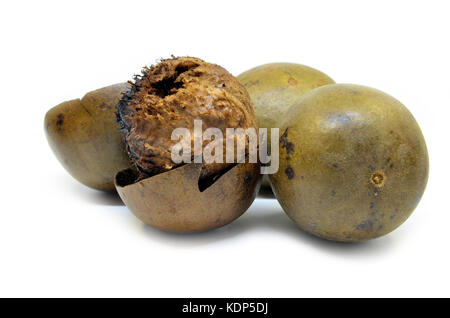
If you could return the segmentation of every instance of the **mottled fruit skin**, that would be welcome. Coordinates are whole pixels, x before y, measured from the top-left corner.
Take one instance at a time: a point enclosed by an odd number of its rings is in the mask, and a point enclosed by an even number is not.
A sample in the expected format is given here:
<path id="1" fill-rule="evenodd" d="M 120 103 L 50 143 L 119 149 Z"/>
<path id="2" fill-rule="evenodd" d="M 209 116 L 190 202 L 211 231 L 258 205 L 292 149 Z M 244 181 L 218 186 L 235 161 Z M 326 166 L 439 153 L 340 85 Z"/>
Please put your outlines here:
<path id="1" fill-rule="evenodd" d="M 103 88 L 87 93 L 83 98 L 64 102 L 49 110 L 45 117 L 44 126 L 49 145 L 60 162 L 71 175 L 80 182 L 89 187 L 100 190 L 111 191 L 115 190 L 114 181 L 115 174 L 131 165 L 125 150 L 125 146 L 115 118 L 115 106 L 121 97 L 123 92 L 129 88 L 128 84 L 122 83 Z"/>
<path id="2" fill-rule="evenodd" d="M 306 94 L 300 103 L 290 109 L 281 125 L 280 150 L 280 167 L 278 172 L 271 176 L 272 189 L 286 213 L 303 230 L 320 237 L 331 240 L 349 242 L 363 241 L 384 235 L 394 230 L 408 218 L 418 203 L 424 191 L 428 176 L 428 155 L 424 138 L 418 125 L 411 113 L 398 101 L 385 93 L 368 87 L 346 84 L 322 86 Z"/>
<path id="3" fill-rule="evenodd" d="M 325 74 L 315 69 L 303 65 L 291 63 L 270 63 L 253 68 L 241 74 L 237 77 L 242 84 L 246 87 L 254 106 L 258 127 L 268 128 L 268 148 L 270 152 L 270 128 L 276 128 L 289 108 L 299 102 L 303 95 L 313 89 L 321 86 L 335 83 L 332 79 Z M 263 180 L 262 186 L 269 186 L 268 179 L 266 176 Z"/>

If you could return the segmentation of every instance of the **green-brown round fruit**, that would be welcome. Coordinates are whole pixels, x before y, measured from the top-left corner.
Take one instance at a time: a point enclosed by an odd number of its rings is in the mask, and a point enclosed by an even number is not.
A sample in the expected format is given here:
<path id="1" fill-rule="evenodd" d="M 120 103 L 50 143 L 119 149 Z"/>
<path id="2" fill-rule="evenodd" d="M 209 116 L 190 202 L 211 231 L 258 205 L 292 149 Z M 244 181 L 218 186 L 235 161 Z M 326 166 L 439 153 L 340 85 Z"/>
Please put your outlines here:
<path id="1" fill-rule="evenodd" d="M 284 115 L 291 106 L 297 104 L 304 94 L 315 88 L 325 85 L 335 83 L 332 79 L 325 74 L 315 69 L 303 65 L 291 63 L 272 63 L 259 66 L 249 70 L 239 75 L 238 78 L 247 90 L 253 103 L 257 120 L 258 127 L 263 128 L 268 128 L 268 148 L 270 152 L 270 128 L 279 128 L 277 124 L 281 121 Z M 263 180 L 262 186 L 269 186 L 268 179 L 266 176 Z"/>
<path id="2" fill-rule="evenodd" d="M 391 232 L 406 220 L 417 205 L 424 191 L 428 176 L 428 156 L 425 142 L 419 126 L 409 111 L 398 101 L 385 93 L 368 87 L 346 84 L 337 84 L 318 88 L 306 94 L 300 103 L 291 108 L 281 124 L 280 151 L 280 166 L 278 172 L 271 176 L 272 189 L 284 210 L 293 221 L 302 229 L 317 236 L 331 240 L 352 242 L 372 239 Z"/>
<path id="3" fill-rule="evenodd" d="M 115 112 L 115 106 L 121 97 L 123 92 L 129 88 L 129 84 L 123 83 L 99 89 L 88 93 L 81 99 L 72 100 L 61 103 L 48 111 L 44 119 L 45 130 L 49 144 L 57 158 L 68 172 L 76 179 L 87 186 L 100 190 L 111 191 L 115 189 L 114 184 L 115 174 L 131 165 L 127 156 L 124 143 L 116 121 Z"/>

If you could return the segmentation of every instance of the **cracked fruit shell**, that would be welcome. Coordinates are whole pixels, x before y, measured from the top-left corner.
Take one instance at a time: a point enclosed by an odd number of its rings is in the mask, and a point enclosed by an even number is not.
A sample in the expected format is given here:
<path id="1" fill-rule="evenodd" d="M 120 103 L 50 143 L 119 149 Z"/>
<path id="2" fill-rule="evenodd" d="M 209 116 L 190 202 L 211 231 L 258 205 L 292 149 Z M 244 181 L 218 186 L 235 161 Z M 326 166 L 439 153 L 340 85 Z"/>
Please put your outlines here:
<path id="1" fill-rule="evenodd" d="M 126 205 L 136 217 L 146 224 L 165 231 L 184 233 L 204 231 L 220 227 L 233 221 L 245 212 L 253 202 L 259 189 L 260 179 L 259 164 L 247 163 L 237 164 L 223 174 L 213 183 L 209 185 L 202 184 L 200 177 L 202 169 L 202 164 L 191 163 L 151 177 L 138 181 L 138 173 L 132 169 L 124 170 L 116 175 L 116 185 L 118 193 Z"/>
<path id="2" fill-rule="evenodd" d="M 157 64 L 143 69 L 142 74 L 136 77 L 130 88 L 117 105 L 118 119 L 128 153 L 135 169 L 130 169 L 120 172 L 116 178 L 117 191 L 129 209 L 143 222 L 160 229 L 173 232 L 193 232 L 209 230 L 227 224 L 245 212 L 255 198 L 260 178 L 259 163 L 246 163 L 240 164 L 212 162 L 203 159 L 198 163 L 189 163 L 195 160 L 194 132 L 195 120 L 201 121 L 200 134 L 212 127 L 218 133 L 214 140 L 219 158 L 225 159 L 226 153 L 223 148 L 228 128 L 256 128 L 256 119 L 248 93 L 238 80 L 223 68 L 194 57 L 174 57 L 162 60 Z M 185 160 L 174 162 L 172 154 L 173 147 L 180 143 L 178 139 L 172 139 L 172 133 L 179 127 L 190 133 L 182 152 Z M 203 158 L 211 139 L 201 138 L 198 146 L 203 152 Z M 247 143 L 246 154 L 249 147 Z"/>

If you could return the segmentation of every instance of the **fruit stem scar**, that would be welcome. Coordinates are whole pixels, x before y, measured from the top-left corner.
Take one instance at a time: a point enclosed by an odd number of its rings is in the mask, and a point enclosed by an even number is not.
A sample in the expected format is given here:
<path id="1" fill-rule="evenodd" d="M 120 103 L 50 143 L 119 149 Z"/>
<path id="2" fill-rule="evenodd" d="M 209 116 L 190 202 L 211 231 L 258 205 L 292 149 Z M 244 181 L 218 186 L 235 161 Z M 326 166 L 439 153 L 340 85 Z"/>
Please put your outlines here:
<path id="1" fill-rule="evenodd" d="M 370 182 L 376 186 L 377 187 L 383 187 L 383 184 L 384 186 L 386 180 L 386 176 L 384 172 L 379 170 L 378 170 L 374 172 L 373 172 L 370 177 Z"/>

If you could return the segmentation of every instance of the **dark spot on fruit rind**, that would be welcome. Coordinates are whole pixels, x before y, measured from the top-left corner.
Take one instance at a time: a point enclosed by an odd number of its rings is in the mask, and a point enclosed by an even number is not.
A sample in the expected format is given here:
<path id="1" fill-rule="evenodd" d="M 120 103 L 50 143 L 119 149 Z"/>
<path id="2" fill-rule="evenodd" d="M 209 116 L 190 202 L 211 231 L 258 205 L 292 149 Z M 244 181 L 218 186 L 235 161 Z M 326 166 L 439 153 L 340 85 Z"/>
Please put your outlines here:
<path id="1" fill-rule="evenodd" d="M 254 85 L 258 85 L 259 84 L 259 80 L 255 80 L 257 81 L 249 81 L 245 83 L 244 82 L 244 86 L 248 88 L 254 86 Z"/>
<path id="2" fill-rule="evenodd" d="M 243 182 L 244 180 L 244 185 L 247 186 L 249 186 L 252 180 L 252 175 L 250 173 L 246 173 Z"/>
<path id="3" fill-rule="evenodd" d="M 288 179 L 293 179 L 295 175 L 294 170 L 293 171 L 292 167 L 288 166 L 285 170 L 285 174 L 287 175 Z"/>
<path id="4" fill-rule="evenodd" d="M 374 186 L 381 189 L 384 185 L 386 181 L 386 175 L 383 171 L 379 170 L 377 170 L 372 173 L 370 177 L 370 183 Z M 375 196 L 376 195 L 379 193 L 375 192 Z"/>
<path id="5" fill-rule="evenodd" d="M 290 155 L 294 153 L 294 145 L 287 139 L 288 135 L 288 128 L 286 128 L 286 129 L 280 138 L 281 147 L 286 149 L 287 154 Z"/>
<path id="6" fill-rule="evenodd" d="M 373 209 L 374 207 L 374 202 L 370 202 L 370 209 Z"/>
<path id="7" fill-rule="evenodd" d="M 62 124 L 63 126 L 64 120 L 64 114 L 60 113 L 60 115 L 59 113 L 57 117 L 56 126 L 59 128 L 61 128 Z"/>
<path id="8" fill-rule="evenodd" d="M 334 196 L 336 195 L 336 191 L 334 189 L 331 191 L 331 195 Z"/>
<path id="9" fill-rule="evenodd" d="M 288 80 L 288 84 L 292 86 L 298 85 L 297 84 L 297 80 L 293 79 L 295 78 L 290 77 Z"/>
<path id="10" fill-rule="evenodd" d="M 373 229 L 373 225 L 374 225 L 372 221 L 368 220 L 366 221 L 364 221 L 354 227 L 355 229 L 362 230 L 369 230 Z"/>
<path id="11" fill-rule="evenodd" d="M 333 163 L 333 165 L 331 165 L 335 168 L 338 168 L 339 166 L 339 164 L 337 163 Z"/>

